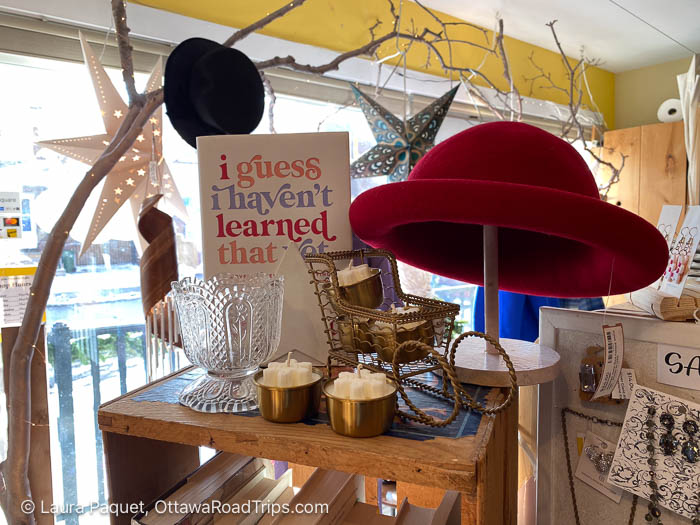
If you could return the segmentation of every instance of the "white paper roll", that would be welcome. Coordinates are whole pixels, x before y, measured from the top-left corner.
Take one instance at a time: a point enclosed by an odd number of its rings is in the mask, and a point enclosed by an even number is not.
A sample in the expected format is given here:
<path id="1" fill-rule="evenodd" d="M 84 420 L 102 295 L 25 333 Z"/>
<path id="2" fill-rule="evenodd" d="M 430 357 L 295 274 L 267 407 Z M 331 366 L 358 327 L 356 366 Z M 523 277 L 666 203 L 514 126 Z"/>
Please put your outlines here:
<path id="1" fill-rule="evenodd" d="M 680 99 L 672 98 L 664 101 L 658 108 L 657 115 L 660 122 L 673 122 L 682 120 L 681 102 Z"/>

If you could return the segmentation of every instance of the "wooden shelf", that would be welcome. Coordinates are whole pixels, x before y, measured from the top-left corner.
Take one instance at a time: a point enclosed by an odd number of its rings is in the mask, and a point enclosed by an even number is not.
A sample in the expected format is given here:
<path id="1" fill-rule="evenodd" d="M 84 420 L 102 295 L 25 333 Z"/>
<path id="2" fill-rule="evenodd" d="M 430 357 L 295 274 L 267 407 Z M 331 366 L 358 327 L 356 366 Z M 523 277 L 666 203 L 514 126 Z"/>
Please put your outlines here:
<path id="1" fill-rule="evenodd" d="M 205 446 L 228 452 L 290 462 L 373 477 L 408 482 L 423 486 L 463 492 L 463 513 L 475 519 L 469 522 L 486 523 L 486 514 L 514 515 L 514 510 L 504 509 L 503 470 L 506 464 L 504 433 L 495 430 L 504 424 L 505 412 L 496 417 L 482 417 L 476 435 L 454 439 L 438 437 L 423 442 L 384 435 L 366 439 L 354 439 L 337 435 L 326 424 L 273 424 L 257 416 L 199 413 L 175 403 L 142 400 L 150 389 L 160 387 L 190 370 L 186 369 L 102 405 L 98 413 L 98 419 L 104 438 L 111 502 L 130 503 L 153 499 L 199 465 L 196 446 Z M 487 396 L 488 404 L 496 405 L 505 393 L 494 387 Z M 129 523 L 127 519 L 112 516 L 112 523 Z"/>

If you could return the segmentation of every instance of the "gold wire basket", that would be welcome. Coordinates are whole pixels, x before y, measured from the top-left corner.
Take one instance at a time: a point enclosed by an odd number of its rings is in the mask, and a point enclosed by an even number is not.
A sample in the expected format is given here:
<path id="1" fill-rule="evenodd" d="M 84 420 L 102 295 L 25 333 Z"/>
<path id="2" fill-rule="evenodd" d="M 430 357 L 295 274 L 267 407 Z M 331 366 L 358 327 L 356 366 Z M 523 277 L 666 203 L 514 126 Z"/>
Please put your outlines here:
<path id="1" fill-rule="evenodd" d="M 389 373 L 394 354 L 398 346 L 405 341 L 416 340 L 438 349 L 443 356 L 447 356 L 455 318 L 459 311 L 458 305 L 432 299 L 406 294 L 402 291 L 395 257 L 390 252 L 382 250 L 358 250 L 354 251 L 329 252 L 305 257 L 309 266 L 321 310 L 330 350 L 329 358 L 372 365 Z M 401 373 L 399 379 L 414 376 L 440 367 L 423 349 L 417 349 L 412 353 L 404 352 L 398 357 Z M 338 281 L 337 272 L 352 260 L 354 264 L 379 263 L 382 271 L 374 270 L 373 276 L 364 283 L 341 288 Z M 374 303 L 378 307 L 372 308 L 360 305 L 374 302 L 366 296 L 378 292 L 382 295 Z M 412 309 L 409 313 L 392 313 L 392 305 Z"/>
<path id="2" fill-rule="evenodd" d="M 454 368 L 454 352 L 460 341 L 469 336 L 483 337 L 495 344 L 510 367 L 510 361 L 500 345 L 484 334 L 473 332 L 464 333 L 450 346 L 455 319 L 460 309 L 459 305 L 404 293 L 401 287 L 396 259 L 391 252 L 384 250 L 354 250 L 310 255 L 305 257 L 318 301 L 329 346 L 328 367 L 334 362 L 356 367 L 359 363 L 376 372 L 384 372 L 397 383 L 399 393 L 413 414 L 397 410 L 401 417 L 433 426 L 445 426 L 455 418 L 462 407 L 492 413 L 505 409 L 510 403 L 514 394 L 514 386 L 501 406 L 487 410 L 474 401 L 458 382 Z M 450 416 L 442 420 L 429 416 L 413 405 L 403 386 L 408 386 L 428 392 L 452 403 L 455 408 Z M 360 284 L 340 287 L 337 272 L 351 261 L 355 264 L 373 263 L 382 270 L 372 270 L 372 276 Z M 430 386 L 416 377 L 430 371 L 443 371 L 444 382 L 441 388 Z M 395 313 L 392 309 L 393 304 L 410 310 L 406 313 Z"/>

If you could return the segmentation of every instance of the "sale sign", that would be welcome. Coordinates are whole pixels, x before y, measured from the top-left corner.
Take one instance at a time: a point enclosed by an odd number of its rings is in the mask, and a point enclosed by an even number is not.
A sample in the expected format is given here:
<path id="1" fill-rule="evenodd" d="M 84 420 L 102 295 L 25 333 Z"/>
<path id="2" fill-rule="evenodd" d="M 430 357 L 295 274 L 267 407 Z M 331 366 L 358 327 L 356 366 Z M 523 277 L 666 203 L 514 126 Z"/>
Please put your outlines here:
<path id="1" fill-rule="evenodd" d="M 348 133 L 329 133 L 207 136 L 197 138 L 199 166 L 203 245 L 204 278 L 223 272 L 236 273 L 275 272 L 288 246 L 295 245 L 303 255 L 351 249 L 352 244 L 348 213 L 350 200 L 349 151 Z"/>

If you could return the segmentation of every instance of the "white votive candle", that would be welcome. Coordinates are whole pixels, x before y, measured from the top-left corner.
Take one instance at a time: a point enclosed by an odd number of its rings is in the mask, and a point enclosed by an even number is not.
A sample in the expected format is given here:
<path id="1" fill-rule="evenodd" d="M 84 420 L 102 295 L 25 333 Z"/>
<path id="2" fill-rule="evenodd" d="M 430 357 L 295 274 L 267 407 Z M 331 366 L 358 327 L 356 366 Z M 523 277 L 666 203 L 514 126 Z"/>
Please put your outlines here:
<path id="1" fill-rule="evenodd" d="M 306 384 L 312 382 L 312 370 L 301 367 L 296 367 L 292 368 L 293 374 L 293 380 L 294 386 L 298 386 Z"/>
<path id="2" fill-rule="evenodd" d="M 381 397 L 387 394 L 385 387 L 385 383 L 383 382 L 368 380 L 370 381 L 366 381 L 365 392 L 366 398 L 371 399 L 375 399 Z"/>
<path id="3" fill-rule="evenodd" d="M 263 383 L 268 386 L 276 386 L 277 382 L 278 368 L 270 367 L 263 370 Z"/>
<path id="4" fill-rule="evenodd" d="M 371 373 L 367 378 L 371 381 L 377 381 L 382 383 L 386 383 L 386 376 L 382 373 Z"/>
<path id="5" fill-rule="evenodd" d="M 312 362 L 301 362 L 291 358 L 291 352 L 287 355 L 287 360 L 283 362 L 276 361 L 268 363 L 268 367 L 263 372 L 263 384 L 272 387 L 294 387 L 304 385 L 312 382 L 320 377 L 318 374 L 313 374 Z"/>
<path id="6" fill-rule="evenodd" d="M 353 272 L 353 277 L 355 282 L 359 282 L 368 278 L 371 277 L 371 270 L 368 264 L 364 264 L 354 267 Z"/>
<path id="7" fill-rule="evenodd" d="M 334 381 L 332 394 L 340 398 L 349 398 L 350 394 L 350 385 L 352 381 L 350 378 L 339 378 Z"/>
<path id="8" fill-rule="evenodd" d="M 367 382 L 360 379 L 356 379 L 351 381 L 350 386 L 349 398 L 355 400 L 360 400 L 365 399 L 365 383 Z"/>
<path id="9" fill-rule="evenodd" d="M 368 264 L 364 264 L 354 267 L 351 260 L 348 267 L 337 272 L 338 284 L 343 287 L 352 285 L 362 281 L 372 276 L 371 270 Z"/>
<path id="10" fill-rule="evenodd" d="M 290 387 L 294 386 L 294 370 L 289 367 L 282 367 L 277 370 L 277 387 Z"/>

